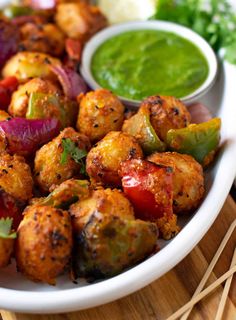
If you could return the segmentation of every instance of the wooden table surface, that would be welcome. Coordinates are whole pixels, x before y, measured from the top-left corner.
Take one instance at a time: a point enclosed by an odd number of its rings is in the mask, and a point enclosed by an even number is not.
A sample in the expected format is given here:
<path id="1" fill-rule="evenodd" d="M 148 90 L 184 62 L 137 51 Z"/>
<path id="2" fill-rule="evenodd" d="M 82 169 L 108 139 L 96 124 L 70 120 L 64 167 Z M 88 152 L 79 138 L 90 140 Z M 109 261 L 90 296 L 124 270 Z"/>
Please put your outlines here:
<path id="1" fill-rule="evenodd" d="M 182 306 L 189 301 L 196 288 L 207 268 L 222 239 L 233 220 L 236 219 L 236 205 L 232 198 L 229 196 L 222 210 L 214 224 L 206 235 L 187 257 L 173 269 L 165 275 L 145 288 L 129 296 L 109 304 L 88 310 L 78 312 L 56 315 L 37 315 L 17 314 L 5 311 L 0 312 L 3 320 L 127 320 L 164 320 Z M 191 320 L 213 320 L 215 316 L 222 292 L 223 285 L 213 293 L 198 304 L 193 310 L 189 318 Z M 236 231 L 235 231 L 214 270 L 207 285 L 213 281 L 228 270 L 236 243 Z M 236 275 L 233 280 L 222 320 L 236 320 Z"/>

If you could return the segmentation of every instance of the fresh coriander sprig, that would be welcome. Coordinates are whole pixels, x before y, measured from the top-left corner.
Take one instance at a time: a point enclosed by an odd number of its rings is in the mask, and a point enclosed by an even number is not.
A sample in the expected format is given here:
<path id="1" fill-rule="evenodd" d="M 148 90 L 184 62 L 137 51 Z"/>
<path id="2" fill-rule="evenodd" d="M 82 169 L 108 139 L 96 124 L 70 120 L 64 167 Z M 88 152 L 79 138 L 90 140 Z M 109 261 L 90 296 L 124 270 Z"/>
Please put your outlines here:
<path id="1" fill-rule="evenodd" d="M 192 29 L 206 39 L 213 49 L 217 52 L 223 47 L 225 50 L 225 59 L 232 63 L 236 64 L 236 14 L 227 0 L 158 0 L 157 5 L 156 13 L 151 19 L 165 20 L 179 23 Z"/>
<path id="2" fill-rule="evenodd" d="M 8 217 L 6 218 L 1 218 L 0 221 L 0 238 L 7 239 L 13 239 L 17 237 L 16 232 L 11 233 L 12 224 L 13 220 L 13 219 Z"/>
<path id="3" fill-rule="evenodd" d="M 61 156 L 61 160 L 60 163 L 65 165 L 68 159 L 68 156 L 72 158 L 76 163 L 80 164 L 80 173 L 82 174 L 86 174 L 86 170 L 85 165 L 83 160 L 87 155 L 87 151 L 79 148 L 76 145 L 74 141 L 73 141 L 69 138 L 63 138 L 62 140 L 63 152 Z"/>

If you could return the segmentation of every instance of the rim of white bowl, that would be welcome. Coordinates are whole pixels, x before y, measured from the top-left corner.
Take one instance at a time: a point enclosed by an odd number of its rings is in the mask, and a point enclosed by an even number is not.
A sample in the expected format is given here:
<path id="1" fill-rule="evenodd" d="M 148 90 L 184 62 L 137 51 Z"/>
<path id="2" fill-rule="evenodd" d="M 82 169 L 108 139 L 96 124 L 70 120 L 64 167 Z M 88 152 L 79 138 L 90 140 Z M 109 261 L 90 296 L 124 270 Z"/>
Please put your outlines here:
<path id="1" fill-rule="evenodd" d="M 84 49 L 82 55 L 81 66 L 80 71 L 85 80 L 92 89 L 102 88 L 95 79 L 91 71 L 91 61 L 94 54 L 99 47 L 107 40 L 117 35 L 127 31 L 144 30 L 160 30 L 174 33 L 183 38 L 193 43 L 202 53 L 206 59 L 209 67 L 209 72 L 207 78 L 201 86 L 190 94 L 180 98 L 184 103 L 189 104 L 196 101 L 211 89 L 216 80 L 218 68 L 218 64 L 216 56 L 213 50 L 207 42 L 199 35 L 193 31 L 183 26 L 171 22 L 161 21 L 135 21 L 114 25 L 106 28 L 99 32 L 89 40 Z M 118 96 L 124 103 L 126 105 L 130 107 L 138 107 L 141 101 L 126 98 L 118 95 Z"/>

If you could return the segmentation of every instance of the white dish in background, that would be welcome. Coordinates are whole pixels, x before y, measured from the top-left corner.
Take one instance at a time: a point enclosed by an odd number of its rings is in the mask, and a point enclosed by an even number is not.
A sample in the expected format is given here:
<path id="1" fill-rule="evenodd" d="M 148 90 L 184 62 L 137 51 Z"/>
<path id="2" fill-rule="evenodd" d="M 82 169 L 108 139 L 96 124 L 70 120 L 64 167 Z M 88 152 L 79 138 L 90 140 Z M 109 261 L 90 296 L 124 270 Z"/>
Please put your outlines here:
<path id="1" fill-rule="evenodd" d="M 0 309 L 6 309 L 14 311 L 29 313 L 60 313 L 78 310 L 96 306 L 121 298 L 147 285 L 167 272 L 186 256 L 201 239 L 210 227 L 216 218 L 227 196 L 236 172 L 236 95 L 235 91 L 236 75 L 236 67 L 224 62 L 218 77 L 216 84 L 201 100 L 205 105 L 209 106 L 214 115 L 219 115 L 222 119 L 222 143 L 224 146 L 221 151 L 213 168 L 207 172 L 206 179 L 206 186 L 207 190 L 205 199 L 194 215 L 185 218 L 181 223 L 184 228 L 174 239 L 168 242 L 161 241 L 162 250 L 142 263 L 131 269 L 113 278 L 94 284 L 87 284 L 81 279 L 77 285 L 73 284 L 66 276 L 59 279 L 57 286 L 53 287 L 47 285 L 34 283 L 29 281 L 20 274 L 15 271 L 15 265 L 13 264 L 6 268 L 0 270 Z M 0 0 L 0 7 L 4 1 Z"/>
<path id="2" fill-rule="evenodd" d="M 91 64 L 92 58 L 97 49 L 106 41 L 114 36 L 128 31 L 147 30 L 158 30 L 170 32 L 182 37 L 195 44 L 200 50 L 207 60 L 209 68 L 209 73 L 205 81 L 200 87 L 190 94 L 180 99 L 186 104 L 189 104 L 198 101 L 204 94 L 210 90 L 214 83 L 217 75 L 217 71 L 218 63 L 214 52 L 207 42 L 203 38 L 193 31 L 187 28 L 174 23 L 162 21 L 137 21 L 135 22 L 129 22 L 115 25 L 104 29 L 91 38 L 86 45 L 83 51 L 81 65 L 81 73 L 86 81 L 92 89 L 102 88 L 101 87 L 94 78 L 91 71 Z M 118 96 L 127 106 L 136 108 L 140 105 L 140 101 L 138 100 L 127 99 L 126 97 Z"/>

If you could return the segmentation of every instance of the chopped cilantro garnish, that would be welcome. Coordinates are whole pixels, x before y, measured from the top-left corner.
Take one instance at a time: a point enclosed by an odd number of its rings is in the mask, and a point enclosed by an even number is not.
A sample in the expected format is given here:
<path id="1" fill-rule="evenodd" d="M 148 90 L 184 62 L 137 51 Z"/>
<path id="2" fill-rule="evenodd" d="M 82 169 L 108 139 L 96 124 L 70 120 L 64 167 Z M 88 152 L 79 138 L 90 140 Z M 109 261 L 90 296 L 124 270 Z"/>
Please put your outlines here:
<path id="1" fill-rule="evenodd" d="M 87 155 L 87 151 L 79 148 L 76 145 L 70 138 L 66 138 L 62 139 L 63 152 L 61 156 L 61 164 L 65 164 L 67 162 L 68 156 L 72 158 L 76 163 L 80 164 L 81 168 L 80 169 L 80 173 L 82 174 L 86 174 L 86 170 L 84 161 L 83 160 Z"/>
<path id="2" fill-rule="evenodd" d="M 225 59 L 232 63 L 236 64 L 236 55 L 235 51 L 236 45 L 236 14 L 228 0 L 157 0 L 157 6 L 156 13 L 151 19 L 165 20 L 179 23 L 192 29 L 206 39 L 213 49 L 217 52 L 223 47 L 225 50 Z"/>
<path id="3" fill-rule="evenodd" d="M 11 233 L 11 230 L 13 219 L 8 217 L 6 218 L 1 218 L 0 221 L 0 238 L 9 239 L 11 238 L 12 239 L 16 238 L 16 233 Z"/>

